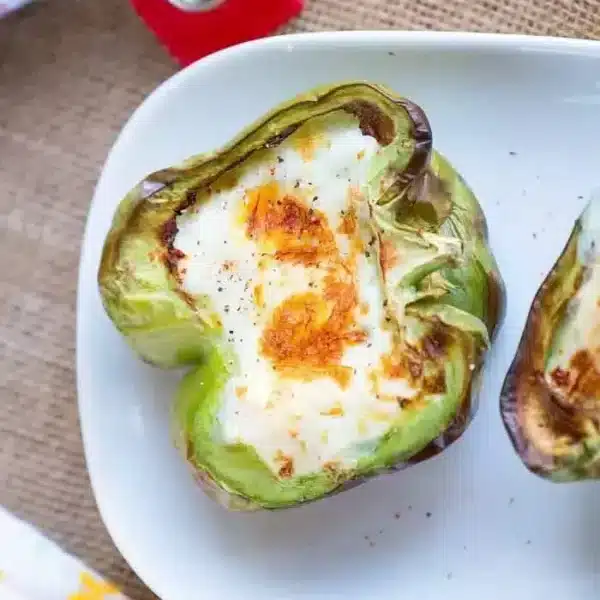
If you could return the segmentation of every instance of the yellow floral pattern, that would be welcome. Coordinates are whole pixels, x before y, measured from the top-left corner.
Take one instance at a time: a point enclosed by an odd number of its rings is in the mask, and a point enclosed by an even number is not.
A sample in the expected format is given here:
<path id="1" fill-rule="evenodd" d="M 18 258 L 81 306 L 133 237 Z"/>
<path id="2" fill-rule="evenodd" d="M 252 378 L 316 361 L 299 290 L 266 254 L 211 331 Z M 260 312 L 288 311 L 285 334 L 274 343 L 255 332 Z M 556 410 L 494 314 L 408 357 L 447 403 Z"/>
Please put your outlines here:
<path id="1" fill-rule="evenodd" d="M 68 596 L 67 600 L 109 600 L 110 597 L 120 593 L 118 589 L 113 584 L 94 578 L 91 574 L 83 572 L 80 577 L 80 589 L 75 593 Z"/>
<path id="2" fill-rule="evenodd" d="M 51 600 L 128 600 L 126 596 L 115 586 L 75 557 L 66 552 L 50 539 L 31 525 L 9 512 L 0 505 L 0 600 L 32 600 L 36 599 Z"/>

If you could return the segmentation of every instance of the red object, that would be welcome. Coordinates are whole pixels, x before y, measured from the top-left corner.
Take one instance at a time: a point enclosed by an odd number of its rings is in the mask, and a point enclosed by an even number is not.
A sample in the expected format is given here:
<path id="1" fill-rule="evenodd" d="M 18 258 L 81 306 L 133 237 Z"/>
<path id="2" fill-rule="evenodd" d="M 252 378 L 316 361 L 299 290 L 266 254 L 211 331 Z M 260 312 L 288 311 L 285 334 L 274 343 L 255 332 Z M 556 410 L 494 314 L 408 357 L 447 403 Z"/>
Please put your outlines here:
<path id="1" fill-rule="evenodd" d="M 136 12 L 152 31 L 178 63 L 184 66 L 218 50 L 243 42 L 267 36 L 299 14 L 303 7 L 303 0 L 226 0 L 220 5 L 210 10 L 199 12 L 186 11 L 176 7 L 166 0 L 131 0 Z"/>

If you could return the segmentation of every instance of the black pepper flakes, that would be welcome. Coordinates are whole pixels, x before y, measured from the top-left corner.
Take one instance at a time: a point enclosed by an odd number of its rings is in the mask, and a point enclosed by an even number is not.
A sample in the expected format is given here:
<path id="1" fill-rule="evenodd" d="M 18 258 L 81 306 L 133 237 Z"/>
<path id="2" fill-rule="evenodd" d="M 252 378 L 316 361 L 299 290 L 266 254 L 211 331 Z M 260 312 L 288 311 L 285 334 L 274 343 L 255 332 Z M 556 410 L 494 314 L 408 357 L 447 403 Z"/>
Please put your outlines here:
<path id="1" fill-rule="evenodd" d="M 277 156 L 277 162 L 281 164 L 281 163 L 285 162 L 284 161 L 283 157 L 279 156 Z"/>
<path id="2" fill-rule="evenodd" d="M 300 187 L 300 182 L 298 179 L 294 185 L 295 190 L 296 189 Z"/>
<path id="3" fill-rule="evenodd" d="M 222 292 L 223 291 L 223 287 L 220 286 L 216 289 L 218 289 L 218 292 Z"/>
<path id="4" fill-rule="evenodd" d="M 432 513 L 430 512 L 426 512 L 426 518 L 430 518 L 432 515 Z"/>

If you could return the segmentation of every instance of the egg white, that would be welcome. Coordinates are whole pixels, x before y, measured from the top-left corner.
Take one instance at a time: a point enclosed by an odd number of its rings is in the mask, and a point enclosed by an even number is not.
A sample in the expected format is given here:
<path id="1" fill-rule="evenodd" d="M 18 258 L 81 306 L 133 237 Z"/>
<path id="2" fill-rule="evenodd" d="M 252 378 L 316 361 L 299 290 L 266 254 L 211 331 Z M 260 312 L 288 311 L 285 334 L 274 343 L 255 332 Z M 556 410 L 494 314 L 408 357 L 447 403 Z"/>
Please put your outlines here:
<path id="1" fill-rule="evenodd" d="M 272 151 L 265 151 L 260 160 L 253 160 L 251 168 L 241 168 L 238 181 L 224 189 L 215 189 L 199 207 L 180 216 L 174 245 L 187 255 L 181 263 L 182 286 L 191 295 L 207 295 L 223 324 L 225 337 L 232 346 L 235 358 L 234 373 L 226 385 L 215 434 L 224 443 L 242 443 L 252 446 L 274 473 L 279 472 L 281 455 L 292 458 L 295 475 L 314 473 L 333 462 L 343 468 L 352 468 L 361 457 L 372 450 L 401 410 L 399 403 L 389 399 L 389 393 L 409 397 L 416 393 L 405 380 L 380 380 L 381 395 L 374 390 L 370 373 L 392 348 L 391 333 L 384 328 L 383 293 L 376 255 L 360 254 L 357 259 L 356 278 L 360 303 L 368 305 L 368 313 L 355 312 L 357 323 L 368 331 L 367 341 L 346 348 L 341 363 L 354 369 L 350 383 L 345 390 L 332 378 L 322 377 L 307 382 L 282 378 L 259 352 L 259 339 L 275 308 L 293 293 L 322 291 L 323 269 L 272 261 L 263 269 L 259 268 L 260 252 L 255 242 L 247 237 L 238 217 L 248 189 L 273 181 L 304 198 L 327 216 L 339 250 L 344 256 L 350 252 L 348 236 L 337 232 L 352 189 L 361 189 L 366 182 L 368 161 L 379 149 L 379 143 L 372 137 L 362 134 L 355 119 L 349 118 L 321 130 L 319 143 L 308 160 L 299 148 L 296 133 Z M 368 243 L 367 207 L 363 200 L 359 213 L 361 228 Z M 264 291 L 264 307 L 258 307 L 254 299 L 254 287 L 261 283 Z M 333 407 L 341 407 L 341 414 L 328 414 Z"/>
<path id="2" fill-rule="evenodd" d="M 554 343 L 554 350 L 550 355 L 546 369 L 546 375 L 550 385 L 554 384 L 551 374 L 555 368 L 569 370 L 574 356 L 581 351 L 589 351 L 595 363 L 596 370 L 600 371 L 600 247 L 598 241 L 600 237 L 600 196 L 589 202 L 581 218 L 581 229 L 577 245 L 578 260 L 585 266 L 582 285 L 566 307 L 563 326 L 559 330 Z"/>

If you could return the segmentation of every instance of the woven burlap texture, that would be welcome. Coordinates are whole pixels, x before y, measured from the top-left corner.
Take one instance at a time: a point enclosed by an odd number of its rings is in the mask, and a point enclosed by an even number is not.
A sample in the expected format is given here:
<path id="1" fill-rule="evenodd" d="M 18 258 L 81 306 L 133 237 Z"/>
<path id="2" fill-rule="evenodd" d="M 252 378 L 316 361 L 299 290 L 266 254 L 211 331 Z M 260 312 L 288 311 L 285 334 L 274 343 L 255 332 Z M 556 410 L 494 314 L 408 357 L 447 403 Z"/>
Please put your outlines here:
<path id="1" fill-rule="evenodd" d="M 74 360 L 75 302 L 79 246 L 88 207 L 101 164 L 125 119 L 148 92 L 177 69 L 123 0 L 42 0 L 0 22 L 0 253 L 4 266 L 0 272 L 0 503 L 42 529 L 65 548 L 124 587 L 134 600 L 154 598 L 131 572 L 114 547 L 98 515 L 87 476 L 81 443 L 76 403 Z M 364 0 L 357 4 L 348 0 L 309 0 L 301 17 L 285 28 L 285 32 L 332 29 L 431 29 L 509 32 L 600 38 L 600 0 Z"/>

